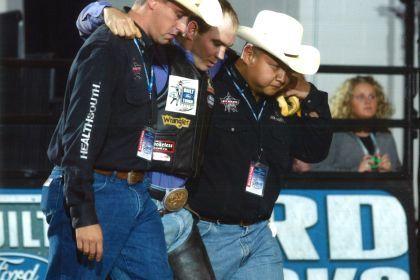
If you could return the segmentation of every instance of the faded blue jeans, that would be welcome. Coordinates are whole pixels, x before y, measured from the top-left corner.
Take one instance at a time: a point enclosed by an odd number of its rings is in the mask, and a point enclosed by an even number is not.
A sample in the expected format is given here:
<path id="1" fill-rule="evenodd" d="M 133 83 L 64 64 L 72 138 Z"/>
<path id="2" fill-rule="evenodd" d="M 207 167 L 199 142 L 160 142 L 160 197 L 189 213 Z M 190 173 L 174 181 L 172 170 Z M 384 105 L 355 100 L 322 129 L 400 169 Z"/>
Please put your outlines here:
<path id="1" fill-rule="evenodd" d="M 47 279 L 105 279 L 108 274 L 113 275 L 113 269 L 123 273 L 130 279 L 172 279 L 172 274 L 168 262 L 162 224 L 155 205 L 150 198 L 147 189 L 149 183 L 148 179 L 134 185 L 128 185 L 126 180 L 121 180 L 114 176 L 105 176 L 95 173 L 93 188 L 95 195 L 95 205 L 98 218 L 102 229 L 104 240 L 103 239 L 104 256 L 101 262 L 88 261 L 86 257 L 77 252 L 71 221 L 64 203 L 62 178 L 60 169 L 55 168 L 50 175 L 51 182 L 42 188 L 41 207 L 49 224 L 48 235 L 50 243 Z"/>
<path id="2" fill-rule="evenodd" d="M 191 233 L 193 225 L 193 219 L 192 215 L 189 211 L 182 208 L 181 210 L 165 214 L 162 218 L 162 222 L 164 227 L 165 239 L 167 246 L 168 254 L 181 245 L 187 240 Z M 171 174 L 153 171 L 147 174 L 151 181 L 151 187 L 164 192 L 169 189 L 184 187 L 186 179 Z M 164 208 L 163 202 L 152 199 L 156 204 L 158 209 Z"/>
<path id="3" fill-rule="evenodd" d="M 191 233 L 193 225 L 193 218 L 191 213 L 187 209 L 182 208 L 181 210 L 174 212 L 166 214 L 162 217 L 162 223 L 163 223 L 165 239 L 168 253 L 169 253 L 184 243 L 188 238 Z M 156 204 L 159 209 L 163 207 L 162 202 L 152 199 Z"/>
<path id="4" fill-rule="evenodd" d="M 257 279 L 272 280 L 283 280 L 283 262 L 281 250 L 268 225 L 268 221 L 264 221 L 248 226 L 244 227 L 237 225 L 218 224 L 205 221 L 199 221 L 198 226 L 201 235 L 207 250 L 213 269 L 218 280 L 253 280 Z"/>

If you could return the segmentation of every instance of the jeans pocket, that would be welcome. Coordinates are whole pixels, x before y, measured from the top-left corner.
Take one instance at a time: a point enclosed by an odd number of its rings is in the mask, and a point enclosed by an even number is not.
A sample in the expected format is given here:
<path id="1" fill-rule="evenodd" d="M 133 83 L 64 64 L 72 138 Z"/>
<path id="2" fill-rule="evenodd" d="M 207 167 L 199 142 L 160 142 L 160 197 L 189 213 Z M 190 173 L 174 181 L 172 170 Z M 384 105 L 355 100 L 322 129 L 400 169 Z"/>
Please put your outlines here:
<path id="1" fill-rule="evenodd" d="M 200 220 L 197 224 L 197 226 L 199 230 L 200 234 L 202 237 L 206 235 L 210 234 L 210 233 L 212 229 L 214 224 L 210 222 Z"/>
<path id="2" fill-rule="evenodd" d="M 49 225 L 54 215 L 58 210 L 63 209 L 63 187 L 61 178 L 54 178 L 49 185 L 42 187 L 42 190 L 40 207 L 46 218 L 47 222 Z"/>
<path id="3" fill-rule="evenodd" d="M 93 192 L 96 193 L 100 192 L 101 191 L 107 186 L 109 181 L 109 177 L 102 175 L 100 175 L 94 174 L 94 181 L 92 185 Z"/>

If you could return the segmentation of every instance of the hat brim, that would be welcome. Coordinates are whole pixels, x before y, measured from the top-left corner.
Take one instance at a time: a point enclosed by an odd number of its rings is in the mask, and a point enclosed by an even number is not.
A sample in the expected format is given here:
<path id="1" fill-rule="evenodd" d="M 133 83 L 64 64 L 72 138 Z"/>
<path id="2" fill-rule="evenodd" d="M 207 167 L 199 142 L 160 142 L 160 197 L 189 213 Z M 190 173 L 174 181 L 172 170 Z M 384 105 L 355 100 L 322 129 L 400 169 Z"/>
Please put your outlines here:
<path id="1" fill-rule="evenodd" d="M 180 4 L 196 15 L 203 19 L 208 25 L 216 27 L 221 25 L 223 21 L 223 14 L 222 9 L 218 0 L 202 0 L 198 6 L 194 4 L 192 0 L 173 0 Z"/>
<path id="2" fill-rule="evenodd" d="M 292 54 L 288 54 L 277 45 L 273 45 L 272 40 L 266 36 L 249 27 L 243 26 L 239 26 L 237 33 L 238 36 L 248 42 L 266 51 L 280 60 L 286 64 L 292 69 L 297 72 L 302 74 L 311 75 L 315 74 L 318 71 L 320 63 L 320 52 L 315 47 L 306 45 L 301 45 L 298 51 Z"/>

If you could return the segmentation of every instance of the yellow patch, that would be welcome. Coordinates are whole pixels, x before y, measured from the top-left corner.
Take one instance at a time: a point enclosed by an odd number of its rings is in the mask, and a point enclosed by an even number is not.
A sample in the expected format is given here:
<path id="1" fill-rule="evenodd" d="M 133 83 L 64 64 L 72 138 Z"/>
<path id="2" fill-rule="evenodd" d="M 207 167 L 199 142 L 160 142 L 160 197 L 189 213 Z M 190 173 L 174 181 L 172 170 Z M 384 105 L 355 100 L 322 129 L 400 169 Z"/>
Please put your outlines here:
<path id="1" fill-rule="evenodd" d="M 163 124 L 165 125 L 169 125 L 177 127 L 179 129 L 183 128 L 187 128 L 190 126 L 191 120 L 183 117 L 181 118 L 176 118 L 169 115 L 162 115 Z"/>

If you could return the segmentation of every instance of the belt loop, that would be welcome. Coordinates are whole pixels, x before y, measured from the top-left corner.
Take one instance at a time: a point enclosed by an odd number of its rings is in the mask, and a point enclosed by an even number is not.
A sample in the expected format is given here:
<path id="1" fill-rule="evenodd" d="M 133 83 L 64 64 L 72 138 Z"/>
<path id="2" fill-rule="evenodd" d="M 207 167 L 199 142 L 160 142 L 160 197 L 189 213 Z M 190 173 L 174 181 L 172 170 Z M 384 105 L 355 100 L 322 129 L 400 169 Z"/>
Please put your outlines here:
<path id="1" fill-rule="evenodd" d="M 247 228 L 248 228 L 249 224 L 248 226 L 246 223 L 245 224 L 243 220 L 241 220 L 239 225 L 242 227 Z"/>
<path id="2" fill-rule="evenodd" d="M 111 180 L 109 181 L 114 182 L 117 177 L 117 173 L 116 172 L 118 171 L 111 171 L 113 172 L 109 175 L 111 176 L 108 176 L 108 180 Z"/>

